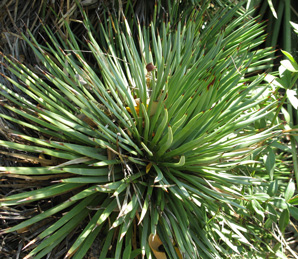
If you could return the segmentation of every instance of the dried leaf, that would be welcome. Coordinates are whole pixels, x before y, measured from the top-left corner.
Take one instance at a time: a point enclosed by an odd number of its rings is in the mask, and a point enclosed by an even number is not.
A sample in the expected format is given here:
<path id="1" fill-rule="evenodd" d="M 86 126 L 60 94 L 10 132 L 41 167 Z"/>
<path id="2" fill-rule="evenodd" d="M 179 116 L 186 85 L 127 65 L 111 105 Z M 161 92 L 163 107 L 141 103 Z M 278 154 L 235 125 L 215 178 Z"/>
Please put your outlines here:
<path id="1" fill-rule="evenodd" d="M 156 258 L 157 259 L 167 259 L 167 257 L 165 253 L 158 250 L 161 245 L 163 244 L 158 235 L 150 234 L 148 239 L 149 245 L 154 254 Z"/>

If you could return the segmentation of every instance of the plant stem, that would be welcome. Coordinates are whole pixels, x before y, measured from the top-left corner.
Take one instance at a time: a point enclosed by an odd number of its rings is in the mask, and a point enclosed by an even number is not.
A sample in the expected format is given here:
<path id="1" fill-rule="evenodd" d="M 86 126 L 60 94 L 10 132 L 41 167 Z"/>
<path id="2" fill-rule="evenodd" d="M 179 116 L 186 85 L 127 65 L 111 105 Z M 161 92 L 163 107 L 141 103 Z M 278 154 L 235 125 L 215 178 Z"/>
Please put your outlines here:
<path id="1" fill-rule="evenodd" d="M 284 0 L 285 4 L 284 17 L 284 34 L 283 41 L 284 39 L 283 45 L 284 49 L 289 52 L 291 51 L 291 31 L 292 29 L 290 25 L 291 15 L 291 5 L 290 0 Z"/>

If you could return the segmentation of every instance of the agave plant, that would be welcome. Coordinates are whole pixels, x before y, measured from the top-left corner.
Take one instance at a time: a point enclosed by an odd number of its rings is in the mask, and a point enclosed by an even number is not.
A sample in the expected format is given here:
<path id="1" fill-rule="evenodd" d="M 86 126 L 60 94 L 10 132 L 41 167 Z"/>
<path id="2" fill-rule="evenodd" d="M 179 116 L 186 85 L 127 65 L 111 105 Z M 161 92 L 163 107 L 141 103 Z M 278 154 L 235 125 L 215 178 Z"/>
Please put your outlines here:
<path id="1" fill-rule="evenodd" d="M 21 232 L 46 220 L 46 228 L 38 232 L 23 249 L 31 249 L 25 258 L 42 258 L 65 240 L 69 240 L 65 258 L 83 258 L 95 239 L 100 236 L 100 258 L 145 258 L 224 258 L 231 254 L 254 256 L 274 252 L 264 240 L 269 224 L 264 225 L 265 220 L 271 216 L 276 220 L 281 213 L 273 207 L 275 198 L 267 182 L 258 176 L 255 170 L 256 160 L 267 142 L 280 132 L 276 129 L 268 127 L 267 116 L 275 109 L 277 102 L 271 99 L 270 89 L 263 81 L 265 75 L 258 71 L 259 66 L 265 64 L 273 50 L 269 49 L 254 50 L 264 40 L 262 24 L 256 22 L 246 13 L 238 17 L 239 6 L 221 11 L 211 21 L 205 22 L 205 13 L 209 6 L 207 2 L 186 15 L 186 19 L 174 24 L 167 20 L 159 22 L 155 15 L 150 26 L 133 25 L 123 16 L 121 24 L 111 16 L 100 23 L 97 32 L 89 21 L 86 14 L 82 11 L 87 34 L 86 45 L 72 31 L 68 23 L 65 24 L 70 39 L 66 42 L 44 25 L 46 39 L 42 45 L 30 35 L 26 40 L 39 60 L 39 66 L 29 68 L 11 57 L 4 57 L 9 64 L 7 68 L 17 77 L 17 82 L 3 75 L 24 94 L 18 94 L 3 84 L 1 105 L 19 117 L 0 114 L 3 119 L 12 121 L 34 133 L 26 134 L 10 131 L 16 142 L 0 141 L 1 146 L 14 151 L 9 155 L 33 161 L 35 165 L 24 167 L 0 167 L 1 175 L 21 179 L 28 179 L 36 185 L 0 199 L 1 208 L 24 206 L 41 202 L 40 213 L 1 231 L 1 235 L 16 231 Z M 137 40 L 133 35 L 133 30 L 137 31 Z M 270 215 L 265 213 L 269 205 Z"/>

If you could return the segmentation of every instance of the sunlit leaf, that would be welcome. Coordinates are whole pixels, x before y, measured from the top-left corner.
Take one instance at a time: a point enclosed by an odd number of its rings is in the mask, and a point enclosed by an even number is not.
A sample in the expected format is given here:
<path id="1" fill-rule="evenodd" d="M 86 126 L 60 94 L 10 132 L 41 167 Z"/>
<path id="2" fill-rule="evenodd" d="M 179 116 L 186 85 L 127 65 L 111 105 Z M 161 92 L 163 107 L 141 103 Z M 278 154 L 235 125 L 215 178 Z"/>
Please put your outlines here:
<path id="1" fill-rule="evenodd" d="M 298 108 L 298 100 L 296 96 L 297 95 L 296 91 L 288 89 L 287 90 L 287 96 L 289 100 L 293 107 L 297 110 Z"/>
<path id="2" fill-rule="evenodd" d="M 287 60 L 283 60 L 280 62 L 282 66 L 291 72 L 298 72 L 298 67 L 297 65 L 292 63 L 291 61 Z"/>
<path id="3" fill-rule="evenodd" d="M 295 183 L 292 181 L 289 182 L 284 194 L 286 202 L 287 202 L 291 199 L 295 192 Z"/>

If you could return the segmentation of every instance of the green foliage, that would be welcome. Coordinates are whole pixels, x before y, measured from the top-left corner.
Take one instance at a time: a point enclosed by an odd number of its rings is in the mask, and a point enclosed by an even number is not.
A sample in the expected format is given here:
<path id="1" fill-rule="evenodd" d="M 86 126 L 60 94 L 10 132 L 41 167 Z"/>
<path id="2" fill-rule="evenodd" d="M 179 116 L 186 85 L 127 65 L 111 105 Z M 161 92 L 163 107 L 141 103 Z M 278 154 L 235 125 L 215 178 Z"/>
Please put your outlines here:
<path id="1" fill-rule="evenodd" d="M 26 257 L 41 258 L 62 242 L 80 225 L 80 232 L 64 257 L 83 258 L 97 236 L 103 234 L 100 258 L 133 258 L 138 255 L 152 259 L 154 251 L 149 244 L 150 235 L 159 236 L 166 254 L 170 258 L 224 258 L 231 254 L 251 257 L 274 256 L 278 251 L 270 247 L 276 222 L 284 230 L 295 201 L 292 182 L 287 188 L 284 197 L 280 196 L 282 188 L 273 179 L 274 155 L 269 148 L 265 159 L 266 181 L 258 160 L 268 143 L 282 132 L 275 127 L 271 127 L 268 118 L 273 117 L 277 103 L 268 84 L 264 83 L 265 74 L 258 74 L 258 66 L 266 64 L 272 52 L 271 48 L 255 50 L 264 40 L 263 25 L 252 20 L 248 12 L 241 16 L 236 15 L 240 5 L 222 11 L 205 23 L 205 15 L 209 7 L 207 3 L 186 14 L 185 19 L 172 25 L 171 20 L 158 21 L 155 16 L 150 26 L 132 25 L 125 17 L 120 24 L 111 15 L 101 22 L 97 31 L 82 11 L 87 37 L 85 50 L 66 22 L 69 39 L 66 43 L 45 26 L 45 44 L 39 44 L 29 32 L 31 39 L 24 37 L 40 61 L 40 67 L 31 69 L 9 57 L 4 57 L 10 65 L 6 67 L 20 80 L 5 78 L 24 93 L 23 97 L 3 85 L 1 94 L 7 99 L 0 104 L 22 118 L 21 120 L 0 113 L 1 118 L 13 121 L 34 131 L 34 136 L 11 132 L 19 140 L 15 143 L 1 140 L 1 146 L 22 151 L 33 161 L 39 161 L 40 165 L 33 167 L 1 167 L 1 175 L 42 179 L 45 186 L 0 198 L 0 207 L 17 206 L 59 196 L 60 201 L 44 212 L 20 223 L 3 230 L 2 234 L 19 231 L 54 215 L 60 217 L 26 246 L 37 245 Z M 137 41 L 133 35 L 137 31 Z"/>
<path id="2" fill-rule="evenodd" d="M 249 0 L 246 4 L 247 10 L 253 7 L 257 10 L 252 14 L 255 16 L 260 16 L 261 19 L 267 19 L 267 26 L 266 31 L 268 34 L 268 38 L 266 41 L 266 46 L 279 46 L 284 49 L 288 51 L 292 51 L 292 41 L 293 43 L 292 36 L 290 22 L 292 20 L 297 20 L 297 12 L 293 11 L 297 9 L 297 4 L 295 1 L 285 0 L 284 1 L 272 0 L 263 1 L 257 0 Z"/>
<path id="3" fill-rule="evenodd" d="M 288 52 L 284 50 L 281 50 L 284 55 L 287 59 L 281 61 L 278 70 L 278 76 L 267 75 L 265 79 L 269 82 L 272 88 L 276 90 L 276 96 L 280 95 L 281 103 L 275 114 L 275 118 L 272 122 L 272 125 L 281 118 L 280 113 L 284 116 L 284 132 L 289 139 L 283 143 L 276 146 L 277 152 L 284 151 L 289 154 L 291 154 L 291 170 L 294 170 L 295 177 L 291 177 L 288 183 L 284 188 L 283 195 L 288 205 L 284 206 L 278 223 L 281 231 L 285 231 L 286 227 L 290 222 L 290 215 L 293 220 L 297 220 L 297 199 L 297 195 L 295 195 L 298 185 L 298 169 L 297 150 L 296 148 L 298 139 L 296 135 L 297 127 L 297 110 L 298 106 L 297 91 L 298 65 L 293 56 Z M 295 31 L 297 34 L 297 24 L 290 22 Z M 280 154 L 283 159 L 288 155 Z M 295 178 L 296 184 L 291 178 Z M 276 166 L 280 168 L 280 165 Z"/>
<path id="4" fill-rule="evenodd" d="M 296 111 L 298 107 L 297 91 L 298 69 L 298 65 L 293 56 L 288 52 L 284 50 L 281 50 L 287 59 L 281 61 L 280 64 L 278 77 L 267 75 L 265 79 L 272 87 L 276 91 L 282 89 L 285 93 L 282 97 L 280 108 L 276 112 L 275 118 L 278 120 L 278 115 L 280 111 L 283 113 L 285 120 L 284 132 L 290 136 L 290 141 L 291 147 L 290 152 L 292 153 L 293 165 L 297 185 L 298 187 L 298 166 L 296 146 L 297 138 L 295 134 L 297 127 L 295 120 L 295 116 L 297 119 L 297 111 L 296 115 L 292 108 L 293 107 Z M 297 24 L 291 23 L 296 33 Z M 287 109 L 283 108 L 283 104 L 287 103 Z"/>

